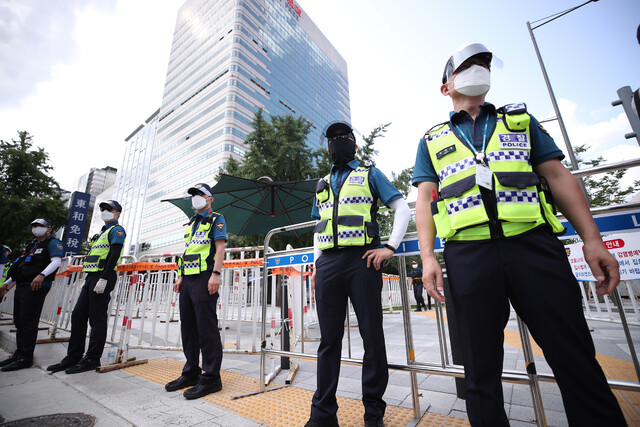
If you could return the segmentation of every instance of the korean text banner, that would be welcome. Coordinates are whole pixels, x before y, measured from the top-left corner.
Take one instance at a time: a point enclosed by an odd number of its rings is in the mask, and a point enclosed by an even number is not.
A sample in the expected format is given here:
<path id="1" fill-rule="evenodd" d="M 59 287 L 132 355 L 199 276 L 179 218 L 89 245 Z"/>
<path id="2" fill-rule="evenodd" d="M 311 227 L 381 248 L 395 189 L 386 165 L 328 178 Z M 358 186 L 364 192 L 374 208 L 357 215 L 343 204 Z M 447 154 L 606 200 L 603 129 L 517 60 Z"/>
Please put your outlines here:
<path id="1" fill-rule="evenodd" d="M 81 249 L 82 241 L 89 205 L 91 195 L 88 193 L 78 192 L 74 192 L 71 198 L 67 223 L 63 237 L 63 241 L 65 256 L 70 256 L 77 255 Z"/>
<path id="2" fill-rule="evenodd" d="M 624 233 L 626 234 L 612 235 L 603 237 L 604 242 L 609 251 L 616 259 L 620 266 L 620 272 L 621 280 L 636 280 L 640 279 L 640 233 Z M 580 242 L 565 246 L 565 248 L 574 274 L 578 281 L 595 281 L 590 269 L 584 258 L 583 249 L 584 244 Z"/>

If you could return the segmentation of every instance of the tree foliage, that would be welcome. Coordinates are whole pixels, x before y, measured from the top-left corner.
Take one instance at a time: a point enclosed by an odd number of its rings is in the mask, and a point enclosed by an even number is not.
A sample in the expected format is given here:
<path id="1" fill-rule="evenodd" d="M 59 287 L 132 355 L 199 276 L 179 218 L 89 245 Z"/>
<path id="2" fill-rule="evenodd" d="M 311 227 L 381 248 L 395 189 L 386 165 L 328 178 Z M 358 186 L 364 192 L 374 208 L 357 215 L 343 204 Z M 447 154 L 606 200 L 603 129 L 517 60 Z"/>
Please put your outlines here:
<path id="1" fill-rule="evenodd" d="M 29 223 L 35 218 L 44 217 L 51 219 L 55 226 L 62 226 L 67 216 L 67 210 L 64 202 L 61 198 L 61 191 L 59 185 L 49 174 L 53 168 L 48 163 L 50 158 L 43 148 L 33 148 L 33 138 L 27 131 L 18 131 L 18 140 L 5 141 L 0 139 L 0 217 L 2 221 L 0 228 L 0 243 L 8 245 L 13 249 L 14 255 L 19 254 L 19 249 L 33 238 L 28 227 Z"/>
<path id="2" fill-rule="evenodd" d="M 618 204 L 625 203 L 629 196 L 640 191 L 640 181 L 636 180 L 633 184 L 625 189 L 621 187 L 620 180 L 626 175 L 627 169 L 622 169 L 611 172 L 584 177 L 582 178 L 585 186 L 590 197 L 592 207 L 613 205 Z M 590 149 L 585 145 L 581 145 L 574 148 L 575 157 L 579 167 L 583 165 L 590 167 L 594 167 L 607 162 L 601 155 L 591 160 L 583 160 L 582 156 Z M 569 164 L 565 160 L 565 165 L 570 168 Z"/>
<path id="3" fill-rule="evenodd" d="M 252 179 L 268 176 L 275 181 L 296 181 L 308 179 L 315 177 L 314 150 L 306 146 L 305 142 L 311 126 L 309 122 L 301 116 L 295 119 L 292 115 L 280 116 L 272 116 L 269 124 L 264 116 L 261 108 L 255 114 L 251 124 L 254 130 L 247 136 L 245 143 L 250 146 L 242 164 L 234 159 L 230 158 L 227 164 L 226 173 L 235 176 Z"/>
<path id="4" fill-rule="evenodd" d="M 290 115 L 280 116 L 272 116 L 269 123 L 265 118 L 261 108 L 254 115 L 252 123 L 253 131 L 247 137 L 245 142 L 249 147 L 242 164 L 231 157 L 228 161 L 225 173 L 234 176 L 250 179 L 256 179 L 267 176 L 275 181 L 298 181 L 314 178 L 318 176 L 316 161 L 322 154 L 320 150 L 313 150 L 306 145 L 306 138 L 309 133 L 311 124 L 301 116 L 297 118 Z M 312 245 L 312 236 L 310 231 L 295 237 L 277 235 L 271 241 L 271 246 L 281 251 L 288 242 L 295 247 Z M 228 243 L 229 247 L 254 246 L 264 244 L 264 235 L 256 236 L 231 236 Z"/>

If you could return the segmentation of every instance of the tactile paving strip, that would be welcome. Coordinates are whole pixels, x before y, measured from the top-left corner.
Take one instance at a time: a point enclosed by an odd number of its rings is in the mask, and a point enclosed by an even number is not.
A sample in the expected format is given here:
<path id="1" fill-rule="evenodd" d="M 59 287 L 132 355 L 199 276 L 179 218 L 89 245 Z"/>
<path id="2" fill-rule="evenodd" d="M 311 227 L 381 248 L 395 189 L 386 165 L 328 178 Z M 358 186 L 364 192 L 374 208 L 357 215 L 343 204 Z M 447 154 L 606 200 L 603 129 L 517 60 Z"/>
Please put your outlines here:
<path id="1" fill-rule="evenodd" d="M 220 374 L 222 379 L 223 387 L 221 391 L 201 398 L 205 401 L 267 426 L 276 427 L 303 426 L 308 419 L 313 392 L 292 386 L 232 400 L 230 396 L 253 392 L 259 389 L 258 379 L 240 374 L 222 370 Z M 150 382 L 163 385 L 180 376 L 184 363 L 175 359 L 165 358 L 150 360 L 147 364 L 137 365 L 122 370 Z M 364 409 L 360 400 L 337 396 L 339 407 L 338 416 L 340 427 L 360 427 L 364 425 L 363 417 Z M 425 413 L 417 426 L 465 426 L 470 425 L 466 419 L 436 414 Z M 413 410 L 389 405 L 385 415 L 385 425 L 390 426 L 407 426 L 412 419 Z M 281 384 L 273 383 L 268 388 L 277 387 Z"/>

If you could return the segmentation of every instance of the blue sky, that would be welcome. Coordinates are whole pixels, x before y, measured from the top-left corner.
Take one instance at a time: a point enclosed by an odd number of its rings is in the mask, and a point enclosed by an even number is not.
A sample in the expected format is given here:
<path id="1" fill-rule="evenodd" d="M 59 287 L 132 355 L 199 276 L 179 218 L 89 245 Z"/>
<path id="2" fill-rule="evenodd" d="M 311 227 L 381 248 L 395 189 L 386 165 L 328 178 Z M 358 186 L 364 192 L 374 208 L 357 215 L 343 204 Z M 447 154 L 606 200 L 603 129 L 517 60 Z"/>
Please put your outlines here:
<path id="1" fill-rule="evenodd" d="M 0 139 L 14 138 L 18 129 L 34 133 L 36 144 L 50 152 L 54 176 L 64 188 L 72 188 L 75 179 L 92 167 L 121 166 L 125 138 L 160 105 L 175 18 L 182 0 L 54 0 L 48 1 L 0 0 Z M 413 165 L 418 139 L 429 127 L 446 119 L 451 102 L 439 93 L 441 73 L 446 60 L 457 47 L 468 42 L 484 42 L 502 61 L 505 67 L 492 73 L 492 87 L 487 99 L 497 105 L 526 101 L 530 112 L 541 120 L 553 116 L 553 110 L 525 23 L 581 4 L 577 1 L 459 1 L 297 0 L 300 5 L 348 62 L 353 124 L 364 134 L 380 123 L 392 123 L 385 138 L 378 141 L 378 165 L 387 175 Z M 623 139 L 630 127 L 621 107 L 610 106 L 620 86 L 640 87 L 640 47 L 635 36 L 640 20 L 640 2 L 635 0 L 598 0 L 534 31 L 574 147 L 584 143 L 592 147 L 587 157 L 602 155 L 610 161 L 640 156 L 637 141 Z M 565 147 L 556 125 L 549 123 L 548 128 L 561 148 Z M 628 174 L 640 178 L 636 170 Z"/>

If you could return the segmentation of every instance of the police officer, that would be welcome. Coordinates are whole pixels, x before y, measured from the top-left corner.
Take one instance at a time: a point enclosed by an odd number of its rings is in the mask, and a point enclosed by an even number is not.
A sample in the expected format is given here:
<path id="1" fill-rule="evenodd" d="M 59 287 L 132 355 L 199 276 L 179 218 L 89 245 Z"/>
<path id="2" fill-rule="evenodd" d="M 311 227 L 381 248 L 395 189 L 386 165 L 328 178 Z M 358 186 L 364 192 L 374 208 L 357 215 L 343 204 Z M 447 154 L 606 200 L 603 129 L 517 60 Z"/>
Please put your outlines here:
<path id="1" fill-rule="evenodd" d="M 46 296 L 51 288 L 56 273 L 60 265 L 63 254 L 63 246 L 61 242 L 52 236 L 52 222 L 45 218 L 38 218 L 29 224 L 35 239 L 27 245 L 26 250 L 13 264 L 7 273 L 9 277 L 0 288 L 0 298 L 6 294 L 13 286 L 17 284 L 14 299 L 14 323 L 17 329 L 16 336 L 17 349 L 12 356 L 0 363 L 1 371 L 14 371 L 32 366 L 40 316 Z"/>
<path id="2" fill-rule="evenodd" d="M 180 294 L 179 301 L 183 350 L 187 359 L 180 377 L 164 385 L 168 392 L 194 386 L 183 393 L 185 399 L 196 399 L 222 389 L 220 370 L 223 353 L 216 312 L 216 308 L 219 295 L 218 291 L 221 284 L 221 270 L 223 263 L 227 237 L 225 218 L 220 214 L 211 210 L 214 197 L 210 186 L 200 182 L 186 191 L 191 195 L 192 206 L 198 213 L 191 218 L 185 231 L 185 239 L 186 249 L 179 263 L 178 276 L 173 289 Z M 202 351 L 202 369 L 198 362 Z"/>
<path id="3" fill-rule="evenodd" d="M 528 113 L 525 104 L 511 104 L 497 109 L 484 100 L 489 89 L 492 54 L 483 44 L 473 44 L 456 51 L 446 64 L 440 93 L 451 98 L 453 107 L 449 120 L 432 128 L 420 142 L 416 159 L 413 184 L 418 187 L 416 218 L 423 268 L 423 280 L 430 296 L 444 302 L 442 270 L 433 253 L 435 235 L 446 240 L 444 254 L 452 298 L 456 310 L 466 375 L 467 413 L 472 426 L 508 426 L 504 407 L 501 377 L 503 362 L 504 328 L 509 317 L 509 302 L 526 323 L 535 341 L 540 345 L 560 387 L 569 424 L 578 426 L 625 425 L 624 417 L 595 358 L 594 346 L 582 311 L 581 296 L 562 244 L 554 235 L 564 230 L 554 214 L 550 189 L 558 206 L 580 235 L 584 243 L 585 258 L 598 282 L 597 294 L 612 293 L 619 282 L 618 264 L 605 247 L 577 181 L 561 163 L 562 153 L 536 119 Z"/>
<path id="4" fill-rule="evenodd" d="M 72 328 L 66 357 L 60 363 L 49 366 L 47 370 L 53 372 L 64 370 L 68 374 L 74 374 L 94 370 L 99 367 L 106 340 L 108 319 L 108 307 L 117 279 L 117 267 L 121 254 L 126 236 L 125 230 L 118 222 L 122 209 L 121 205 L 115 200 L 109 200 L 99 204 L 102 219 L 105 223 L 100 233 L 92 238 L 89 252 L 85 257 L 83 263 L 83 271 L 86 275 L 85 282 L 72 313 Z M 91 327 L 90 337 L 88 347 L 85 354 L 85 343 L 87 331 L 87 321 Z"/>
<path id="5" fill-rule="evenodd" d="M 0 286 L 3 282 L 7 278 L 5 273 L 6 273 L 5 269 L 7 268 L 10 261 L 9 257 L 11 253 L 11 249 L 5 245 L 0 245 Z"/>
<path id="6" fill-rule="evenodd" d="M 412 270 L 410 274 L 414 295 L 417 305 L 416 310 L 417 312 L 422 311 L 422 307 L 427 308 L 425 304 L 423 296 L 423 292 L 422 269 L 418 268 L 418 264 L 417 261 L 412 261 Z M 431 310 L 431 298 L 427 293 L 428 303 L 428 309 Z"/>
<path id="7" fill-rule="evenodd" d="M 312 209 L 312 218 L 320 220 L 314 230 L 314 251 L 315 267 L 311 277 L 311 283 L 315 290 L 321 335 L 321 342 L 318 349 L 317 388 L 312 400 L 311 413 L 307 426 L 338 426 L 336 414 L 338 407 L 335 395 L 339 376 L 342 341 L 348 297 L 355 309 L 365 350 L 362 377 L 362 388 L 365 426 L 382 426 L 386 405 L 382 398 L 388 382 L 388 372 L 381 308 L 382 274 L 380 270 L 382 261 L 393 256 L 404 235 L 410 216 L 408 205 L 400 193 L 376 167 L 361 164 L 355 158 L 357 145 L 351 126 L 345 122 L 337 122 L 328 126 L 324 133 L 328 140 L 328 150 L 333 162 L 331 173 L 319 181 L 316 191 L 316 202 Z M 393 229 L 387 245 L 378 249 L 380 239 L 376 215 L 378 208 L 378 200 L 395 211 Z"/>

